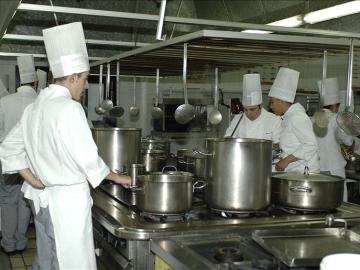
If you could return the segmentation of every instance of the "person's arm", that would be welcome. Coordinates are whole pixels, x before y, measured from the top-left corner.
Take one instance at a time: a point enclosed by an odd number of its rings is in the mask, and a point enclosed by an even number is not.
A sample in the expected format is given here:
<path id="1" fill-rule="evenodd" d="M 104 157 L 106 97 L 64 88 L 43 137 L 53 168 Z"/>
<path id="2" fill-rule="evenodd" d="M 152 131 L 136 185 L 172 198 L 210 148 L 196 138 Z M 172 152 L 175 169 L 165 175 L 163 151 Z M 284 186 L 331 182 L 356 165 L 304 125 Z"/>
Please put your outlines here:
<path id="1" fill-rule="evenodd" d="M 39 189 L 43 189 L 45 187 L 43 183 L 38 179 L 37 179 L 31 171 L 27 168 L 28 169 L 23 169 L 19 171 L 19 173 L 24 179 L 26 181 L 32 185 L 34 187 Z"/>
<path id="2" fill-rule="evenodd" d="M 130 187 L 131 181 L 131 177 L 124 175 L 119 175 L 113 172 L 110 172 L 106 177 L 106 179 L 110 180 L 118 184 L 121 184 L 123 187 L 128 188 Z"/>
<path id="3" fill-rule="evenodd" d="M 276 171 L 284 171 L 287 166 L 291 163 L 296 161 L 298 160 L 300 160 L 293 155 L 291 154 L 289 155 L 283 159 L 280 160 L 275 166 Z"/>

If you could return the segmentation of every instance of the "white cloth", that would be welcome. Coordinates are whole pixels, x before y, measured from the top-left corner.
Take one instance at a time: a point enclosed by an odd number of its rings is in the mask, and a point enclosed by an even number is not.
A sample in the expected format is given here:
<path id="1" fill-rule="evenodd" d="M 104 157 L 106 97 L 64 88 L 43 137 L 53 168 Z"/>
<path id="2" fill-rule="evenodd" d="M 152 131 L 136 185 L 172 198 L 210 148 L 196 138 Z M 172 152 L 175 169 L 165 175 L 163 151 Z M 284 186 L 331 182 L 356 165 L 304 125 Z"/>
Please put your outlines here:
<path id="1" fill-rule="evenodd" d="M 34 193 L 34 189 L 28 185 L 23 187 L 26 196 L 30 196 L 33 201 L 44 207 L 48 204 L 54 229 L 57 252 L 60 269 L 96 269 L 91 217 L 91 199 L 87 179 L 93 187 L 98 186 L 105 177 L 110 173 L 109 169 L 98 155 L 97 148 L 94 142 L 83 110 L 80 103 L 73 101 L 67 88 L 57 85 L 52 85 L 40 92 L 36 102 L 26 108 L 20 122 L 10 132 L 0 147 L 0 157 L 4 172 L 10 172 L 29 167 L 34 174 L 45 183 L 46 188 L 38 193 Z"/>
<path id="2" fill-rule="evenodd" d="M 340 144 L 344 144 L 350 146 L 353 142 L 353 137 L 348 135 L 341 130 L 338 125 L 336 121 L 337 114 L 332 112 L 327 109 L 323 109 L 329 120 L 329 125 L 325 128 L 320 128 L 315 124 L 313 125 L 315 134 L 319 148 L 320 160 L 320 171 L 330 171 L 331 174 L 343 177 L 345 177 L 345 171 L 346 161 L 341 153 Z"/>
<path id="3" fill-rule="evenodd" d="M 21 56 L 17 57 L 17 62 L 19 70 L 20 78 L 20 83 L 22 84 L 26 84 L 31 83 L 37 81 L 37 74 L 35 70 L 34 59 L 32 55 L 23 55 L 25 56 Z"/>
<path id="4" fill-rule="evenodd" d="M 324 257 L 322 260 L 320 264 L 320 270 L 357 270 L 359 269 L 360 261 L 360 254 L 344 253 L 338 253 L 336 254 L 332 254 Z"/>
<path id="5" fill-rule="evenodd" d="M 282 159 L 291 154 L 300 160 L 291 163 L 286 167 L 285 171 L 298 171 L 303 173 L 305 166 L 309 167 L 310 172 L 320 172 L 319 151 L 317 143 L 310 118 L 306 114 L 304 109 L 301 104 L 297 103 L 290 106 L 283 116 L 282 127 L 280 138 L 280 148 L 283 150 Z"/>
<path id="6" fill-rule="evenodd" d="M 235 138 L 245 138 L 264 139 L 271 140 L 275 143 L 279 143 L 280 134 L 281 128 L 281 118 L 269 112 L 262 108 L 261 113 L 258 118 L 253 121 L 247 118 L 245 114 L 232 137 Z M 239 120 L 241 115 L 236 115 L 231 122 L 228 128 L 225 133 L 225 136 L 230 136 L 234 130 Z"/>
<path id="7" fill-rule="evenodd" d="M 260 75 L 258 74 L 246 74 L 243 76 L 242 103 L 245 106 L 254 106 L 262 104 L 262 95 L 261 88 Z"/>
<path id="8" fill-rule="evenodd" d="M 287 102 L 293 103 L 296 95 L 296 93 L 299 77 L 300 72 L 287 68 L 281 67 L 269 92 L 269 97 L 273 97 Z"/>
<path id="9" fill-rule="evenodd" d="M 25 108 L 30 104 L 34 102 L 37 96 L 35 91 L 32 87 L 24 85 L 18 88 L 16 93 L 6 96 L 0 99 L 0 143 L 20 119 L 22 115 Z"/>
<path id="10" fill-rule="evenodd" d="M 46 88 L 47 82 L 47 72 L 44 71 L 40 69 L 37 69 L 36 74 L 37 72 L 38 81 L 38 85 L 37 90 L 38 92 Z"/>
<path id="11" fill-rule="evenodd" d="M 1 78 L 0 81 L 0 98 L 4 96 L 9 94 L 9 93 L 5 84 Z"/>
<path id="12" fill-rule="evenodd" d="M 337 78 L 327 78 L 325 81 L 325 87 L 324 96 L 323 105 L 326 106 L 334 104 L 340 103 L 339 87 L 338 80 Z M 317 82 L 320 94 L 321 96 L 322 86 L 322 80 L 320 80 Z"/>
<path id="13" fill-rule="evenodd" d="M 58 78 L 70 75 L 72 74 L 85 72 L 90 70 L 88 56 L 84 34 L 81 22 L 71 23 L 57 26 L 43 30 L 44 43 L 50 67 L 54 78 Z"/>

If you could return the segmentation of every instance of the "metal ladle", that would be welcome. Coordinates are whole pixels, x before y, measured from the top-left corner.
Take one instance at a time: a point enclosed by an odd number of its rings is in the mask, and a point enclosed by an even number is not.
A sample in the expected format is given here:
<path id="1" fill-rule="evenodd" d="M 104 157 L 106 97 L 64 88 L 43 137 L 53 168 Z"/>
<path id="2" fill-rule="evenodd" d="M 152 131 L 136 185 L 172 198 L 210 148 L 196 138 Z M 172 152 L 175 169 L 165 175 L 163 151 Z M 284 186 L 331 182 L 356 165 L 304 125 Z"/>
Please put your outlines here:
<path id="1" fill-rule="evenodd" d="M 103 99 L 103 65 L 100 65 L 99 83 L 99 103 L 95 108 L 95 112 L 99 115 L 103 115 L 105 113 L 105 109 L 101 106 Z"/>
<path id="2" fill-rule="evenodd" d="M 183 79 L 184 99 L 185 103 L 177 107 L 175 111 L 174 116 L 175 120 L 180 124 L 186 124 L 190 122 L 195 116 L 195 114 L 194 107 L 188 103 L 187 88 L 187 84 L 186 80 L 187 74 L 187 43 L 184 43 L 183 64 Z"/>
<path id="3" fill-rule="evenodd" d="M 156 91 L 155 104 L 153 108 L 152 109 L 152 113 L 151 111 L 152 116 L 154 119 L 158 119 L 162 117 L 163 113 L 162 109 L 159 106 L 158 108 L 159 92 L 159 68 L 157 68 L 156 71 Z"/>
<path id="4" fill-rule="evenodd" d="M 119 101 L 120 91 L 120 63 L 118 60 L 116 68 L 116 106 L 115 106 L 108 111 L 108 115 L 111 117 L 121 117 L 124 113 L 124 108 L 120 106 L 119 107 L 120 99 Z"/>
<path id="5" fill-rule="evenodd" d="M 218 109 L 218 101 L 219 97 L 218 92 L 218 68 L 215 68 L 215 80 L 214 99 L 214 109 L 209 115 L 209 122 L 213 125 L 218 125 L 222 120 L 222 115 L 220 111 Z"/>
<path id="6" fill-rule="evenodd" d="M 134 75 L 133 80 L 133 106 L 130 107 L 130 115 L 133 116 L 137 116 L 139 113 L 139 109 L 136 105 L 136 78 Z"/>
<path id="7" fill-rule="evenodd" d="M 113 103 L 111 99 L 109 99 L 110 87 L 110 63 L 107 64 L 107 69 L 106 84 L 105 95 L 106 99 L 102 101 L 101 107 L 106 111 L 107 111 L 113 108 Z"/>

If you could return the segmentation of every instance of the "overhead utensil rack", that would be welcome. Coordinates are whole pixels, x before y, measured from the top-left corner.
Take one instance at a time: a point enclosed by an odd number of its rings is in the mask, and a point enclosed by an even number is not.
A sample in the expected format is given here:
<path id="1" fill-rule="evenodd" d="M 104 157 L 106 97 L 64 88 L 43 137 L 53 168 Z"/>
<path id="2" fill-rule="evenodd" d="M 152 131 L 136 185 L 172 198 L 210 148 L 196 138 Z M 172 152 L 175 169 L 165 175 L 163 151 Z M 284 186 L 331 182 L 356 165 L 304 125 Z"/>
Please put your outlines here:
<path id="1" fill-rule="evenodd" d="M 98 61 L 91 63 L 91 68 L 94 72 L 100 64 L 111 63 L 112 74 L 116 72 L 116 61 L 120 60 L 122 68 L 121 75 L 142 76 L 156 76 L 156 68 L 160 68 L 162 72 L 162 76 L 178 76 L 182 74 L 183 51 L 183 44 L 188 43 L 188 74 L 204 72 L 213 67 L 218 67 L 223 71 L 250 69 L 263 66 L 276 65 L 280 66 L 295 62 L 307 61 L 323 58 L 323 50 L 327 50 L 328 56 L 341 55 L 347 55 L 349 46 L 349 37 L 328 37 L 291 35 L 289 34 L 256 34 L 240 32 L 209 30 L 202 30 L 188 34 L 147 46 L 136 49 Z M 354 46 L 359 47 L 360 43 L 356 41 Z"/>

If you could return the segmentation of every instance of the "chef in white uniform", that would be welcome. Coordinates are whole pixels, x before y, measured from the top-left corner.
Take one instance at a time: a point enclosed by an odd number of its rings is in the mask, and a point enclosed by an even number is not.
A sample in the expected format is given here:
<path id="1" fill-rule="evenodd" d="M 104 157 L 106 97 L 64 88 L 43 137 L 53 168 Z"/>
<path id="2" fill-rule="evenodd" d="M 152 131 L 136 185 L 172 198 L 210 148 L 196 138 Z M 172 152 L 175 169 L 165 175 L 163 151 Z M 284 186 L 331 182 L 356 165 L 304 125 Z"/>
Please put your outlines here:
<path id="1" fill-rule="evenodd" d="M 21 192 L 21 187 L 23 183 L 23 178 L 17 173 L 12 174 L 7 174 L 3 176 L 0 182 L 0 198 L 2 235 L 1 246 L 4 251 L 8 253 L 12 253 L 24 250 L 27 244 L 27 239 L 26 234 L 29 223 L 30 215 L 30 209 Z M 5 96 L 0 99 L 0 143 L 20 119 L 24 110 L 29 104 L 33 103 L 37 96 L 36 92 L 37 80 L 35 69 L 33 56 L 29 55 L 17 57 L 17 62 L 19 70 L 21 86 L 18 88 L 16 93 Z"/>
<path id="2" fill-rule="evenodd" d="M 44 89 L 46 88 L 47 84 L 47 72 L 44 71 L 40 69 L 37 69 L 36 71 L 38 79 L 38 83 L 37 92 L 39 92 Z"/>
<path id="3" fill-rule="evenodd" d="M 314 130 L 319 147 L 320 153 L 320 168 L 321 172 L 327 172 L 331 174 L 345 178 L 345 171 L 346 161 L 341 153 L 340 144 L 344 144 L 350 147 L 353 143 L 353 137 L 348 135 L 340 129 L 336 121 L 337 114 L 340 103 L 340 99 L 338 82 L 338 78 L 327 78 L 325 81 L 325 90 L 323 110 L 326 114 L 326 118 L 328 119 L 328 126 L 324 128 L 321 128 L 314 124 Z M 318 86 L 321 91 L 322 81 L 318 81 Z"/>
<path id="4" fill-rule="evenodd" d="M 319 153 L 318 146 L 312 126 L 312 122 L 305 112 L 305 110 L 301 104 L 297 103 L 293 104 L 295 98 L 299 76 L 299 72 L 291 69 L 281 67 L 269 93 L 270 101 L 270 105 L 275 114 L 282 116 L 283 120 L 281 125 L 280 146 L 283 152 L 282 154 L 282 158 L 276 165 L 276 171 L 293 171 L 304 172 L 305 166 L 307 166 L 310 172 L 320 172 Z"/>
<path id="5" fill-rule="evenodd" d="M 29 168 L 34 176 L 42 181 L 46 187 L 39 194 L 27 193 L 31 198 L 39 215 L 44 216 L 50 216 L 51 222 L 43 222 L 44 230 L 48 235 L 46 248 L 51 252 L 52 258 L 47 258 L 48 265 L 40 269 L 67 269 L 85 270 L 96 269 L 91 213 L 92 200 L 90 196 L 89 182 L 92 187 L 97 187 L 105 178 L 129 188 L 131 177 L 117 175 L 110 170 L 99 156 L 88 125 L 84 111 L 78 101 L 86 88 L 89 69 L 88 57 L 82 24 L 78 22 L 58 26 L 43 30 L 44 41 L 49 63 L 55 80 L 49 87 L 41 91 L 36 101 L 25 110 L 20 122 L 9 134 L 0 147 L 0 156 L 4 172 Z"/>
<path id="6" fill-rule="evenodd" d="M 243 90 L 242 103 L 244 107 L 244 115 L 241 120 L 241 115 L 237 115 L 234 117 L 225 133 L 225 137 L 232 136 L 234 138 L 248 138 L 272 140 L 274 144 L 278 144 L 281 130 L 281 118 L 269 112 L 262 107 L 262 97 L 260 75 L 258 74 L 247 74 L 243 76 Z"/>

